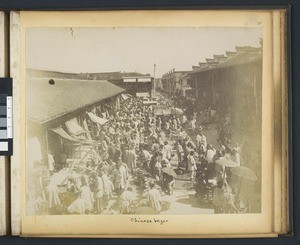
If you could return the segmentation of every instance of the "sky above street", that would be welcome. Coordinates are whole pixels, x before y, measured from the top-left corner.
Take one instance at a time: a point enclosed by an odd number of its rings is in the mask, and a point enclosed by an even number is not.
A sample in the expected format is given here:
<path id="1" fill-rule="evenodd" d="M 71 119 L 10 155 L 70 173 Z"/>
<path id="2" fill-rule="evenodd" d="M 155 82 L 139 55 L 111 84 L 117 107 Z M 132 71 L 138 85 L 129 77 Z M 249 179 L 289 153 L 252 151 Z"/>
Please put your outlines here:
<path id="1" fill-rule="evenodd" d="M 213 58 L 213 54 L 225 54 L 226 51 L 235 51 L 235 46 L 248 46 L 259 47 L 262 34 L 262 27 L 240 28 L 216 27 L 200 28 L 196 27 L 166 28 L 144 28 L 31 28 L 27 30 L 26 39 L 26 64 L 27 68 L 43 69 L 67 72 L 109 72 L 118 71 L 148 73 L 154 76 L 154 62 L 156 65 L 156 70 L 155 77 L 160 77 L 165 73 L 174 68 L 177 70 L 191 70 L 193 65 L 198 65 L 199 62 L 205 62 L 205 58 Z"/>

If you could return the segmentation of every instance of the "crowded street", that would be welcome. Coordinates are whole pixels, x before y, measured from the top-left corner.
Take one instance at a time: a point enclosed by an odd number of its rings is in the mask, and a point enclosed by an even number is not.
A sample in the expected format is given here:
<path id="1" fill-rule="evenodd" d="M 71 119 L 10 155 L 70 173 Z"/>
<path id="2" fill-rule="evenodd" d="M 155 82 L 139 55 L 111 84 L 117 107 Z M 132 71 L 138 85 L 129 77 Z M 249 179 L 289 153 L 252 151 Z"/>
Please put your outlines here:
<path id="1" fill-rule="evenodd" d="M 246 185 L 254 186 L 256 175 L 249 169 L 242 166 L 239 143 L 233 140 L 238 138 L 231 126 L 229 114 L 208 108 L 191 107 L 189 102 L 175 95 L 170 96 L 162 92 L 156 92 L 156 96 L 148 97 L 135 97 L 128 94 L 122 94 L 120 105 L 104 112 L 96 111 L 92 114 L 88 113 L 84 120 L 85 130 L 69 147 L 68 155 L 64 154 L 57 155 L 48 153 L 48 164 L 47 168 L 35 171 L 30 177 L 32 186 L 36 186 L 29 195 L 28 212 L 32 214 L 201 214 L 224 213 L 243 213 L 250 212 L 249 197 L 243 193 L 242 187 Z M 255 198 L 255 189 L 247 187 L 247 192 L 252 189 L 251 198 Z M 54 131 L 66 138 L 59 130 Z M 105 119 L 95 115 L 105 115 Z"/>
<path id="2" fill-rule="evenodd" d="M 74 57 L 61 65 L 70 65 L 67 72 L 60 69 L 26 67 L 26 206 L 28 215 L 67 215 L 176 214 L 260 213 L 262 209 L 262 39 L 260 30 L 235 33 L 242 38 L 223 46 L 208 45 L 208 53 L 201 52 L 206 48 L 198 46 L 205 36 L 208 44 L 226 36 L 226 32 L 217 38 L 216 33 L 201 29 L 180 30 L 183 37 L 188 30 L 195 39 L 186 39 L 190 44 L 179 50 L 181 42 L 177 37 L 179 29 L 167 28 L 161 32 L 167 42 L 157 42 L 155 29 L 101 29 L 89 30 L 73 28 L 53 31 L 58 38 L 66 37 L 68 42 L 81 46 L 96 42 L 85 34 L 91 32 L 106 49 L 96 45 L 95 50 L 103 50 L 97 55 L 92 51 L 84 62 L 75 55 L 72 48 L 66 57 Z M 114 42 L 116 55 L 102 51 L 111 48 Z M 38 30 L 33 30 L 33 39 L 43 37 Z M 124 37 L 129 39 L 127 48 L 123 48 Z M 160 51 L 152 42 L 162 46 Z M 144 51 L 152 58 L 145 58 Z M 161 50 L 169 50 L 168 56 Z M 74 39 L 74 34 L 83 38 Z M 184 49 L 191 49 L 189 54 Z M 72 66 L 74 60 L 79 62 Z M 249 34 L 249 40 L 244 39 Z M 134 60 L 133 55 L 139 56 Z"/>

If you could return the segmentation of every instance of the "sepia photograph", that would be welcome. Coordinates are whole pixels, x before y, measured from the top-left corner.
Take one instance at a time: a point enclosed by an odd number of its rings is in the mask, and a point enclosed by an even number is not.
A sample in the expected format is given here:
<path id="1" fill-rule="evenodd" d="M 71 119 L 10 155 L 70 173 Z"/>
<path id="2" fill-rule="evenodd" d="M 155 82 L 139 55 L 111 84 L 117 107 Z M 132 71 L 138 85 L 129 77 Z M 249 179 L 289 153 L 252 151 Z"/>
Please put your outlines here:
<path id="1" fill-rule="evenodd" d="M 26 30 L 26 137 L 26 191 L 25 195 L 26 215 L 32 216 L 49 215 L 150 215 L 174 215 L 257 214 L 262 212 L 262 123 L 263 29 L 259 22 L 256 26 L 230 27 L 92 27 L 31 27 Z"/>

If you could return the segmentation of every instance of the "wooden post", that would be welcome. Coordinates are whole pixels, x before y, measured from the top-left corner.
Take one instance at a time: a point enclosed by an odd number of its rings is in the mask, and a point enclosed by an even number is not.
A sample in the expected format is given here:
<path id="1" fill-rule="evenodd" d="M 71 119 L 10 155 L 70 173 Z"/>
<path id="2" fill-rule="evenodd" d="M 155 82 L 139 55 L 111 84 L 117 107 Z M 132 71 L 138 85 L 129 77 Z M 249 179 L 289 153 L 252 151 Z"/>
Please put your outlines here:
<path id="1" fill-rule="evenodd" d="M 48 157 L 49 153 L 49 149 L 48 136 L 48 132 L 47 128 L 45 133 L 46 141 L 46 162 L 48 167 L 49 165 L 49 161 Z"/>
<path id="2" fill-rule="evenodd" d="M 257 76 L 258 75 L 254 74 L 254 85 L 253 83 L 254 91 L 255 105 L 255 111 L 257 116 L 258 114 L 258 110 L 257 99 L 257 95 L 256 91 L 257 87 L 256 89 L 257 85 Z"/>
<path id="3" fill-rule="evenodd" d="M 198 93 L 198 76 L 199 74 L 196 75 L 195 83 L 196 97 L 197 101 L 199 99 L 198 96 L 199 98 Z"/>

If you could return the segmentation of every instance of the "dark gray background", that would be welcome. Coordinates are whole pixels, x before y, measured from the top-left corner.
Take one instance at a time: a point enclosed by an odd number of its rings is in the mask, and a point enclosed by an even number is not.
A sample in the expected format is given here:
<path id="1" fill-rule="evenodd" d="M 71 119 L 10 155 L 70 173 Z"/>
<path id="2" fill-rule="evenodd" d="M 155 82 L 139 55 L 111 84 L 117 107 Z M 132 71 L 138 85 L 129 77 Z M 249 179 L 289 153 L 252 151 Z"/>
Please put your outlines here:
<path id="1" fill-rule="evenodd" d="M 152 244 L 154 243 L 164 245 L 191 244 L 211 244 L 209 245 L 220 244 L 245 245 L 255 243 L 256 245 L 265 244 L 300 244 L 299 232 L 300 218 L 299 212 L 300 202 L 300 167 L 298 163 L 300 159 L 299 143 L 300 137 L 300 131 L 298 126 L 300 123 L 300 88 L 299 79 L 300 75 L 299 71 L 300 49 L 300 0 L 294 0 L 287 1 L 279 0 L 251 0 L 246 1 L 238 0 L 176 0 L 104 0 L 100 1 L 94 0 L 0 0 L 0 10 L 8 12 L 12 10 L 86 10 L 90 9 L 94 10 L 99 9 L 176 9 L 187 8 L 191 9 L 198 8 L 246 8 L 266 8 L 283 7 L 291 6 L 291 13 L 290 18 L 291 24 L 290 28 L 291 35 L 289 48 L 292 73 L 290 87 L 291 94 L 290 99 L 290 115 L 292 120 L 290 136 L 293 136 L 291 140 L 293 146 L 291 148 L 293 163 L 292 175 L 294 176 L 293 181 L 293 204 L 295 208 L 293 213 L 294 219 L 294 236 L 290 237 L 281 237 L 277 239 L 203 239 L 157 239 L 153 240 L 149 239 L 54 239 L 36 239 L 13 237 L 8 236 L 4 237 L 0 237 L 0 244 L 14 244 L 18 245 L 25 244 L 48 244 L 65 245 L 69 244 L 76 245 L 83 244 L 100 245 L 109 244 L 113 245 L 126 244 L 134 245 L 139 244 Z"/>

